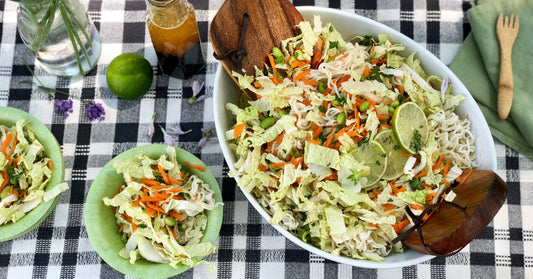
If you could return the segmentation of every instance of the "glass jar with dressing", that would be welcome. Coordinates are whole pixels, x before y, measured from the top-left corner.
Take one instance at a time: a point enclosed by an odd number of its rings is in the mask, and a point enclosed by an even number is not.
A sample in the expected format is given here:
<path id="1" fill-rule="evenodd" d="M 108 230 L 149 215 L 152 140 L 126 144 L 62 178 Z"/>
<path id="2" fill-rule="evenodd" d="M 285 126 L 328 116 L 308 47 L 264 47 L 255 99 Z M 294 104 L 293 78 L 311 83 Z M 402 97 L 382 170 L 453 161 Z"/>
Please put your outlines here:
<path id="1" fill-rule="evenodd" d="M 200 43 L 199 33 L 193 6 L 187 0 L 146 0 L 147 6 L 147 21 L 149 33 L 158 58 L 158 64 L 163 74 L 183 79 L 187 79 L 201 70 L 205 65 Z"/>

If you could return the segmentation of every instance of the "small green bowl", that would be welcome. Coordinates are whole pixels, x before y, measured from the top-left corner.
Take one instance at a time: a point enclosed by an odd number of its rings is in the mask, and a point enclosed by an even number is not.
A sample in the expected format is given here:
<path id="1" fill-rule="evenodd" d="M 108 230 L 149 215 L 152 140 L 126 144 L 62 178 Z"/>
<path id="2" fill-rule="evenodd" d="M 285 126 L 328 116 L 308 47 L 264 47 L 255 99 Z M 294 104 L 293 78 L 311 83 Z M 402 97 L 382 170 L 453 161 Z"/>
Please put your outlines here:
<path id="1" fill-rule="evenodd" d="M 9 107 L 0 107 L 0 123 L 6 126 L 14 126 L 18 119 L 25 119 L 29 122 L 24 128 L 32 130 L 45 149 L 45 153 L 51 160 L 53 164 L 52 176 L 46 189 L 50 189 L 63 182 L 65 171 L 64 162 L 61 149 L 56 139 L 47 127 L 36 118 L 24 111 Z M 10 223 L 0 226 L 0 242 L 9 240 L 20 236 L 30 231 L 42 222 L 50 213 L 54 208 L 59 198 L 59 194 L 57 197 L 47 202 L 44 202 L 29 212 L 22 218 L 15 223 Z"/>
<path id="2" fill-rule="evenodd" d="M 102 200 L 105 197 L 110 197 L 119 192 L 119 187 L 124 184 L 123 176 L 114 170 L 112 163 L 117 160 L 123 160 L 138 154 L 143 154 L 152 158 L 157 158 L 166 153 L 167 145 L 154 144 L 137 147 L 121 153 L 103 167 L 91 186 L 87 198 L 85 208 L 85 222 L 89 238 L 96 251 L 105 262 L 118 271 L 124 274 L 141 278 L 161 278 L 174 276 L 188 270 L 188 266 L 182 265 L 175 269 L 168 264 L 151 262 L 141 259 L 132 264 L 126 259 L 119 256 L 119 252 L 125 245 L 121 240 L 121 235 L 118 231 L 119 227 L 116 222 L 116 218 L 110 207 L 105 205 Z M 219 234 L 222 222 L 223 214 L 223 206 L 218 206 L 207 212 L 208 221 L 206 231 L 202 241 L 214 243 Z M 213 191 L 216 202 L 222 202 L 221 192 L 213 175 L 207 168 L 202 172 L 192 168 L 191 171 L 209 185 Z M 205 164 L 192 154 L 179 148 L 175 148 L 178 161 L 181 165 L 186 161 L 198 165 L 205 166 Z"/>

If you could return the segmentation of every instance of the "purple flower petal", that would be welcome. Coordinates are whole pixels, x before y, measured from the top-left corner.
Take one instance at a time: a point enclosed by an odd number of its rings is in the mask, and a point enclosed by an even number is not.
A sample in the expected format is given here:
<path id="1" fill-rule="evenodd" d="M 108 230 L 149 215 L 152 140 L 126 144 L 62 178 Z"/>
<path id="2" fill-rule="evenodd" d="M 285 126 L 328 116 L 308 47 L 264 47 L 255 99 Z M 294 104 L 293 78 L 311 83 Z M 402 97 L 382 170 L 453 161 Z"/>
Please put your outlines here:
<path id="1" fill-rule="evenodd" d="M 183 135 L 192 132 L 192 130 L 184 131 L 183 131 L 178 123 L 176 123 L 174 124 L 168 128 L 168 133 L 172 135 Z"/>
<path id="2" fill-rule="evenodd" d="M 156 114 L 156 112 L 154 112 L 152 116 L 152 121 L 149 126 L 145 132 L 145 134 L 151 138 L 155 132 L 154 122 Z"/>
<path id="3" fill-rule="evenodd" d="M 200 93 L 204 86 L 204 82 L 201 83 L 195 80 L 192 85 L 193 97 L 195 97 Z"/>
<path id="4" fill-rule="evenodd" d="M 162 131 L 164 136 L 164 140 L 165 144 L 170 145 L 176 145 L 176 141 L 174 140 L 172 136 L 171 137 L 161 125 L 160 127 L 161 131 Z"/>
<path id="5" fill-rule="evenodd" d="M 445 102 L 445 95 L 446 91 L 448 88 L 449 83 L 449 79 L 448 78 L 444 78 L 441 85 L 441 92 L 442 104 L 446 103 Z"/>
<path id="6" fill-rule="evenodd" d="M 203 147 L 205 146 L 207 142 L 207 138 L 206 137 L 202 137 L 200 141 L 198 143 L 199 147 Z"/>

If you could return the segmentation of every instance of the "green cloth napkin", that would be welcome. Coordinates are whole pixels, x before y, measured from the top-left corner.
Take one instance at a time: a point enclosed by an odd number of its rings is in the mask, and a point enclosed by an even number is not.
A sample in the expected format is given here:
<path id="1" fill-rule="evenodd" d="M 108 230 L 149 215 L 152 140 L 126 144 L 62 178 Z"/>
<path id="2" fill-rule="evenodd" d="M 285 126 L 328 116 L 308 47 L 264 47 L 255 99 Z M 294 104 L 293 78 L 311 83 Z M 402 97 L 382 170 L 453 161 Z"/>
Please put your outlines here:
<path id="1" fill-rule="evenodd" d="M 478 103 L 488 123 L 493 135 L 503 143 L 532 159 L 533 159 L 533 88 L 529 83 L 533 76 L 533 0 L 528 0 L 479 0 L 468 12 L 468 17 L 472 29 L 450 67 L 462 81 Z M 499 76 L 499 45 L 496 37 L 495 26 L 497 18 L 500 13 L 509 16 L 513 14 L 520 16 L 520 24 L 519 33 L 514 43 L 512 56 L 514 83 L 514 90 L 513 105 L 508 120 L 501 120 L 497 115 L 497 92 Z"/>

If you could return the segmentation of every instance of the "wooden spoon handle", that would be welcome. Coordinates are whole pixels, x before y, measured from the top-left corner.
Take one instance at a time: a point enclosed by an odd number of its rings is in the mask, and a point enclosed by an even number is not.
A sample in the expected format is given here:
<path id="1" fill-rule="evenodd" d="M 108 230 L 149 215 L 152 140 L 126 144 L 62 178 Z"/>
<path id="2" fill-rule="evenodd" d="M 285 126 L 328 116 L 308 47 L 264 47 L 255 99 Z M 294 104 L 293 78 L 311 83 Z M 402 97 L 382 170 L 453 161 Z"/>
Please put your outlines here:
<path id="1" fill-rule="evenodd" d="M 512 104 L 513 94 L 513 79 L 511 59 L 511 53 L 502 53 L 500 61 L 500 71 L 497 102 L 499 118 L 506 119 L 510 112 Z"/>

